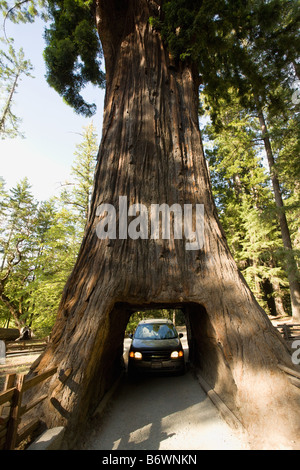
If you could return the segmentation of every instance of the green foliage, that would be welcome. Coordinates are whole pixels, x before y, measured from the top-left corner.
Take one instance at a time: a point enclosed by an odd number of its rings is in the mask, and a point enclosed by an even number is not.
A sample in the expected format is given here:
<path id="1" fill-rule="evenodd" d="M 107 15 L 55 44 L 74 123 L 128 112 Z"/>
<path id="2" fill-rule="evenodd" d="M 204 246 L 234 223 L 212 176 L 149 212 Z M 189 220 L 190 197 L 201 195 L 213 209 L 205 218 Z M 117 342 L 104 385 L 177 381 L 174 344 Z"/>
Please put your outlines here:
<path id="1" fill-rule="evenodd" d="M 28 0 L 10 3 L 5 0 L 0 0 L 0 10 L 4 17 L 4 30 L 5 28 L 6 20 L 10 20 L 14 23 L 21 23 L 33 22 L 37 16 L 41 16 L 42 18 L 47 19 L 44 9 L 45 5 L 45 0 Z"/>
<path id="2" fill-rule="evenodd" d="M 32 65 L 29 60 L 26 60 L 22 47 L 19 51 L 15 51 L 13 39 L 6 36 L 6 26 L 7 20 L 17 23 L 33 22 L 35 17 L 39 15 L 37 8 L 40 8 L 41 16 L 46 19 L 42 12 L 43 10 L 44 0 L 30 0 L 22 1 L 10 4 L 5 0 L 0 0 L 0 11 L 4 17 L 3 24 L 3 28 L 4 38 L 0 38 L 1 47 L 0 52 L 0 88 L 1 92 L 0 99 L 0 137 L 3 139 L 8 137 L 12 138 L 18 136 L 22 136 L 19 130 L 20 119 L 13 113 L 13 99 L 20 81 L 24 75 L 31 76 Z"/>
<path id="3" fill-rule="evenodd" d="M 34 260 L 36 253 L 35 241 L 33 235 L 36 222 L 37 212 L 37 206 L 30 191 L 30 185 L 26 178 L 8 193 L 5 193 L 1 205 L 1 211 L 3 215 L 1 219 L 1 233 L 0 244 L 1 256 L 0 279 L 0 298 L 9 309 L 9 313 L 13 315 L 14 319 L 17 324 L 22 324 L 24 316 L 26 316 L 26 297 L 25 293 L 29 280 L 32 279 Z"/>
<path id="4" fill-rule="evenodd" d="M 217 119 L 218 100 L 226 98 L 229 88 L 233 86 L 238 90 L 239 99 L 244 106 L 255 105 L 250 95 L 254 89 L 262 103 L 267 99 L 276 108 L 281 107 L 281 96 L 275 93 L 276 84 L 286 78 L 291 63 L 296 63 L 300 47 L 299 30 L 300 15 L 297 0 L 186 0 L 163 1 L 161 17 L 150 18 L 150 22 L 155 28 L 159 29 L 175 60 L 193 62 L 201 77 L 203 87 L 210 98 L 210 110 L 212 119 Z M 101 69 L 102 52 L 95 25 L 95 4 L 90 0 L 50 0 L 47 4 L 47 14 L 52 23 L 45 31 L 47 46 L 44 53 L 47 69 L 47 78 L 49 85 L 53 87 L 76 112 L 90 117 L 95 111 L 95 105 L 87 103 L 81 93 L 88 82 L 98 86 L 104 86 L 104 75 Z M 6 16 L 14 21 L 31 21 L 40 10 L 45 17 L 45 2 L 38 3 L 32 0 L 18 3 L 12 8 L 2 0 L 0 6 Z"/>
<path id="5" fill-rule="evenodd" d="M 77 146 L 75 154 L 76 158 L 73 166 L 74 180 L 72 190 L 58 198 L 52 198 L 48 201 L 38 203 L 32 196 L 29 183 L 26 178 L 9 191 L 5 190 L 4 180 L 0 179 L 0 265 L 0 324 L 20 327 L 27 323 L 31 326 L 36 336 L 44 337 L 50 333 L 56 316 L 63 289 L 75 263 L 80 245 L 86 220 L 91 189 L 91 183 L 95 165 L 96 145 L 96 136 L 94 126 L 90 125 L 84 131 L 82 142 Z"/>
<path id="6" fill-rule="evenodd" d="M 55 1 L 51 0 L 48 4 L 49 15 L 52 21 L 51 25 L 46 31 L 45 35 L 47 46 L 44 52 L 44 56 L 47 69 L 47 81 L 64 99 L 66 103 L 74 108 L 77 113 L 87 116 L 91 116 L 95 111 L 95 105 L 86 103 L 80 92 L 89 82 L 97 86 L 104 86 L 104 75 L 101 69 L 101 61 L 102 53 L 100 44 L 95 27 L 90 1 L 76 0 L 63 0 Z"/>
<path id="7" fill-rule="evenodd" d="M 30 192 L 30 186 L 27 179 L 24 179 L 6 194 L 1 207 L 3 215 L 1 222 L 2 235 L 0 240 L 1 252 L 0 287 L 0 318 L 5 325 L 8 321 L 19 327 L 25 324 L 32 325 L 35 334 L 43 336 L 51 331 L 63 288 L 75 262 L 80 242 L 77 235 L 72 214 L 65 209 L 57 207 L 54 200 L 43 203 L 36 202 Z"/>
<path id="8" fill-rule="evenodd" d="M 286 257 L 279 228 L 275 203 L 268 170 L 264 164 L 264 148 L 261 141 L 257 116 L 241 106 L 235 90 L 231 89 L 230 102 L 220 99 L 218 112 L 219 118 L 218 126 L 211 123 L 207 125 L 204 133 L 207 158 L 209 162 L 211 179 L 214 195 L 223 228 L 226 234 L 229 246 L 238 265 L 255 295 L 265 310 L 274 313 L 279 303 L 284 304 L 285 312 L 291 312 L 287 301 L 288 286 L 285 261 Z M 282 180 L 286 205 L 286 212 L 290 225 L 290 229 L 295 248 L 299 247 L 298 235 L 299 203 L 298 175 L 299 169 L 299 154 L 296 150 L 299 144 L 295 122 L 297 114 L 287 103 L 285 114 L 274 116 L 269 131 L 274 143 L 274 150 L 278 157 L 277 169 Z M 273 303 L 276 298 L 277 306 Z"/>
<path id="9" fill-rule="evenodd" d="M 41 336 L 45 336 L 49 334 L 53 326 L 64 286 L 75 262 L 80 244 L 80 240 L 77 234 L 72 214 L 66 209 L 57 207 L 53 199 L 41 205 L 40 210 L 40 225 L 41 229 L 36 243 L 39 248 L 39 255 L 36 260 L 35 269 L 35 275 L 29 286 L 28 306 L 31 316 L 31 321 L 35 334 Z"/>
<path id="10" fill-rule="evenodd" d="M 151 309 L 143 311 L 138 311 L 132 314 L 128 322 L 126 329 L 126 335 L 133 334 L 139 322 L 146 319 L 160 318 L 164 319 L 168 319 L 172 321 L 176 326 L 180 326 L 185 325 L 185 319 L 184 314 L 182 310 L 174 309 Z"/>
<path id="11" fill-rule="evenodd" d="M 20 119 L 13 113 L 13 99 L 19 83 L 23 76 L 31 76 L 32 65 L 31 65 L 30 61 L 25 59 L 23 48 L 16 52 L 13 46 L 13 40 L 11 39 L 6 41 L 2 40 L 3 48 L 0 52 L 0 123 L 0 136 L 2 140 L 8 137 L 12 138 L 17 136 L 22 135 L 19 130 Z"/>
<path id="12" fill-rule="evenodd" d="M 88 217 L 92 189 L 98 148 L 97 136 L 92 122 L 89 126 L 84 127 L 83 139 L 81 143 L 76 146 L 75 157 L 74 163 L 72 166 L 71 176 L 73 177 L 73 181 L 64 183 L 60 198 L 63 203 L 68 206 L 69 210 L 73 212 L 75 221 L 77 221 L 78 231 L 81 235 L 83 233 Z"/>
<path id="13" fill-rule="evenodd" d="M 286 105 L 284 111 L 271 116 L 269 120 L 269 135 L 272 141 L 272 147 L 276 160 L 276 169 L 280 178 L 282 191 L 287 219 L 294 248 L 294 254 L 299 266 L 300 264 L 300 235 L 299 230 L 300 208 L 300 113 L 300 109 L 299 105 L 295 105 L 291 102 L 289 93 L 285 95 L 286 101 Z"/>
<path id="14" fill-rule="evenodd" d="M 300 47 L 299 30 L 300 18 L 297 0 L 270 0 L 266 2 L 262 0 L 196 0 L 174 0 L 164 2 L 162 19 L 151 18 L 152 25 L 160 30 L 175 60 L 190 60 L 197 66 L 206 95 L 209 96 L 211 118 L 216 121 L 219 99 L 231 99 L 227 91 L 233 86 L 237 91 L 241 104 L 247 107 L 255 107 L 251 94 L 254 88 L 263 103 L 266 99 L 277 108 L 281 105 L 280 95 L 275 95 L 276 84 L 280 83 L 287 74 L 291 63 L 297 58 Z"/>
<path id="15" fill-rule="evenodd" d="M 85 101 L 81 93 L 87 84 L 91 83 L 96 86 L 104 86 L 104 74 L 101 69 L 102 50 L 95 27 L 93 11 L 93 2 L 89 0 L 51 0 L 47 3 L 43 0 L 26 0 L 10 5 L 6 0 L 0 0 L 0 9 L 4 17 L 4 33 L 7 20 L 17 23 L 22 22 L 33 22 L 37 16 L 41 16 L 45 21 L 53 21 L 46 30 L 45 35 L 47 46 L 44 52 L 47 71 L 46 77 L 48 82 L 64 99 L 66 103 L 74 108 L 76 112 L 88 117 L 95 113 L 96 106 Z"/>

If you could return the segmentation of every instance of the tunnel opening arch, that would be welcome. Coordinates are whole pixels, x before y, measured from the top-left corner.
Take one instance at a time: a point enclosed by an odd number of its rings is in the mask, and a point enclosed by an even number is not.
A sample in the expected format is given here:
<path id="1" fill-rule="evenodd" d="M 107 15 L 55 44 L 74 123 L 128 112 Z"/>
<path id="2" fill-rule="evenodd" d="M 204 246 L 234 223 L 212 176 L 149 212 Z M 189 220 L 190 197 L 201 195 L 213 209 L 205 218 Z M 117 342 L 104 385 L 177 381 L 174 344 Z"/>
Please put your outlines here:
<path id="1" fill-rule="evenodd" d="M 188 365 L 188 369 L 201 374 L 212 388 L 217 388 L 220 395 L 226 397 L 226 402 L 234 407 L 236 385 L 226 362 L 226 358 L 218 341 L 218 335 L 211 321 L 206 308 L 202 304 L 193 302 L 147 303 L 136 304 L 124 302 L 115 302 L 109 316 L 107 334 L 104 340 L 103 353 L 97 367 L 99 371 L 95 371 L 94 378 L 89 387 L 95 400 L 91 400 L 91 410 L 96 409 L 101 399 L 118 380 L 123 373 L 127 374 L 126 361 L 124 354 L 124 341 L 126 328 L 132 315 L 140 310 L 146 313 L 155 310 L 179 310 L 183 313 L 184 325 L 186 329 L 186 338 L 188 346 L 188 354 L 186 358 Z M 226 380 L 221 377 L 226 375 Z"/>
<path id="2" fill-rule="evenodd" d="M 132 298 L 128 301 L 114 301 L 108 292 L 100 300 L 106 304 L 100 314 L 100 303 L 93 310 L 94 315 L 83 315 L 70 331 L 68 349 L 70 355 L 66 354 L 66 343 L 59 342 L 53 334 L 48 347 L 37 363 L 36 368 L 57 366 L 58 373 L 40 393 L 48 393 L 49 400 L 43 403 L 40 415 L 49 427 L 60 425 L 67 426 L 64 441 L 67 448 L 71 448 L 78 437 L 78 423 L 83 423 L 91 418 L 101 402 L 110 391 L 124 370 L 123 350 L 124 334 L 131 315 L 137 310 L 160 309 L 180 309 L 184 312 L 189 350 L 189 359 L 194 370 L 200 373 L 207 383 L 220 397 L 247 429 L 257 423 L 253 419 L 253 410 L 264 410 L 266 396 L 274 402 L 273 409 L 277 402 L 277 398 L 286 388 L 287 384 L 271 354 L 276 338 L 276 343 L 282 344 L 273 330 L 266 329 L 267 323 L 262 321 L 259 326 L 252 322 L 251 316 L 244 313 L 249 310 L 249 304 L 228 304 L 222 307 L 222 296 L 216 294 L 212 296 L 205 295 L 209 302 L 195 301 L 149 301 L 141 302 Z M 274 392 L 275 375 L 280 387 L 277 396 Z M 72 398 L 72 413 L 67 409 Z M 57 361 L 51 362 L 51 357 Z"/>

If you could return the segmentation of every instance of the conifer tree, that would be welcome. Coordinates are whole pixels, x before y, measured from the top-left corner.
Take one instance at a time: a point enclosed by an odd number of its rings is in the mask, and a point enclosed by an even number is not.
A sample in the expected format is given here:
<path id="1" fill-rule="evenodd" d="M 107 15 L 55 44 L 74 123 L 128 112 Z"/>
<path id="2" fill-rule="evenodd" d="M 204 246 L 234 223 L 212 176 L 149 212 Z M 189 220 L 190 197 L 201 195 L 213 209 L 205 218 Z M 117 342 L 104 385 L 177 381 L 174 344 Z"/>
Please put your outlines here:
<path id="1" fill-rule="evenodd" d="M 62 192 L 61 196 L 63 203 L 67 204 L 73 212 L 75 220 L 79 222 L 78 226 L 81 233 L 82 233 L 88 220 L 92 189 L 98 148 L 96 131 L 93 122 L 84 128 L 83 141 L 76 146 L 75 157 L 71 172 L 71 177 L 73 177 L 73 181 L 65 182 L 63 186 L 65 186 Z"/>
<path id="2" fill-rule="evenodd" d="M 279 313 L 284 314 L 282 299 L 287 283 L 287 279 L 284 273 L 284 263 L 279 259 L 283 256 L 280 241 L 280 233 L 275 213 L 275 207 L 269 183 L 268 174 L 263 162 L 258 120 L 239 104 L 232 90 L 230 104 L 220 100 L 220 106 L 218 115 L 219 127 L 217 131 L 212 124 L 207 127 L 206 133 L 208 138 L 206 155 L 210 164 L 211 179 L 215 197 L 219 211 L 221 222 L 227 236 L 228 242 L 235 259 L 257 298 L 265 309 L 274 315 Z"/>
<path id="3" fill-rule="evenodd" d="M 1 252 L 2 252 L 0 290 L 0 299 L 8 309 L 18 327 L 24 326 L 24 314 L 26 317 L 26 299 L 24 297 L 24 286 L 26 286 L 27 280 L 31 275 L 31 256 L 35 248 L 31 237 L 34 229 L 36 215 L 37 205 L 30 191 L 30 186 L 26 177 L 20 182 L 6 196 L 3 206 L 3 211 L 6 217 L 2 219 Z"/>
<path id="4" fill-rule="evenodd" d="M 15 137 L 19 135 L 22 135 L 19 130 L 20 119 L 13 113 L 13 99 L 20 81 L 23 75 L 27 76 L 31 76 L 32 67 L 31 62 L 25 59 L 24 52 L 22 48 L 16 53 L 13 45 L 13 41 L 9 39 L 9 46 L 7 52 L 0 50 L 0 82 L 1 92 L 0 129 L 0 137 L 3 139 L 9 137 Z"/>

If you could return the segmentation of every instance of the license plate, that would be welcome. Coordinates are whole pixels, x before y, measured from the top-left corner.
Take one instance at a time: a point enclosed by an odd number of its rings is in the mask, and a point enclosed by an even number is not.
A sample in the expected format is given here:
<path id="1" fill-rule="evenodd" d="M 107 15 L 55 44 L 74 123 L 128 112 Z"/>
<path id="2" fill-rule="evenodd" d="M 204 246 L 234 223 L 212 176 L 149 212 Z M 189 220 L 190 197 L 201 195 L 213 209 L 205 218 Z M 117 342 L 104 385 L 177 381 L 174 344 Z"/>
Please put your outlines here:
<path id="1" fill-rule="evenodd" d="M 161 368 L 162 366 L 161 362 L 152 362 L 152 368 Z"/>

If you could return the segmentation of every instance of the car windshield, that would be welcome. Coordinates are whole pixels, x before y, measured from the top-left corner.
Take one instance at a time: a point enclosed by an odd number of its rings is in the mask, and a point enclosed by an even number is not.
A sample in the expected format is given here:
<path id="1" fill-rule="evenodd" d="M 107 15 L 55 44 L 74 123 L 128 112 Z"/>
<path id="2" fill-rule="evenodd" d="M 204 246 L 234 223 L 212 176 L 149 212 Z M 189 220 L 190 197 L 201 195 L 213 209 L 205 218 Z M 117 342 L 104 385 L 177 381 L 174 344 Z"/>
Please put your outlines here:
<path id="1" fill-rule="evenodd" d="M 172 324 L 142 324 L 137 327 L 134 337 L 136 339 L 162 340 L 163 339 L 173 339 L 179 337 L 175 328 Z"/>

